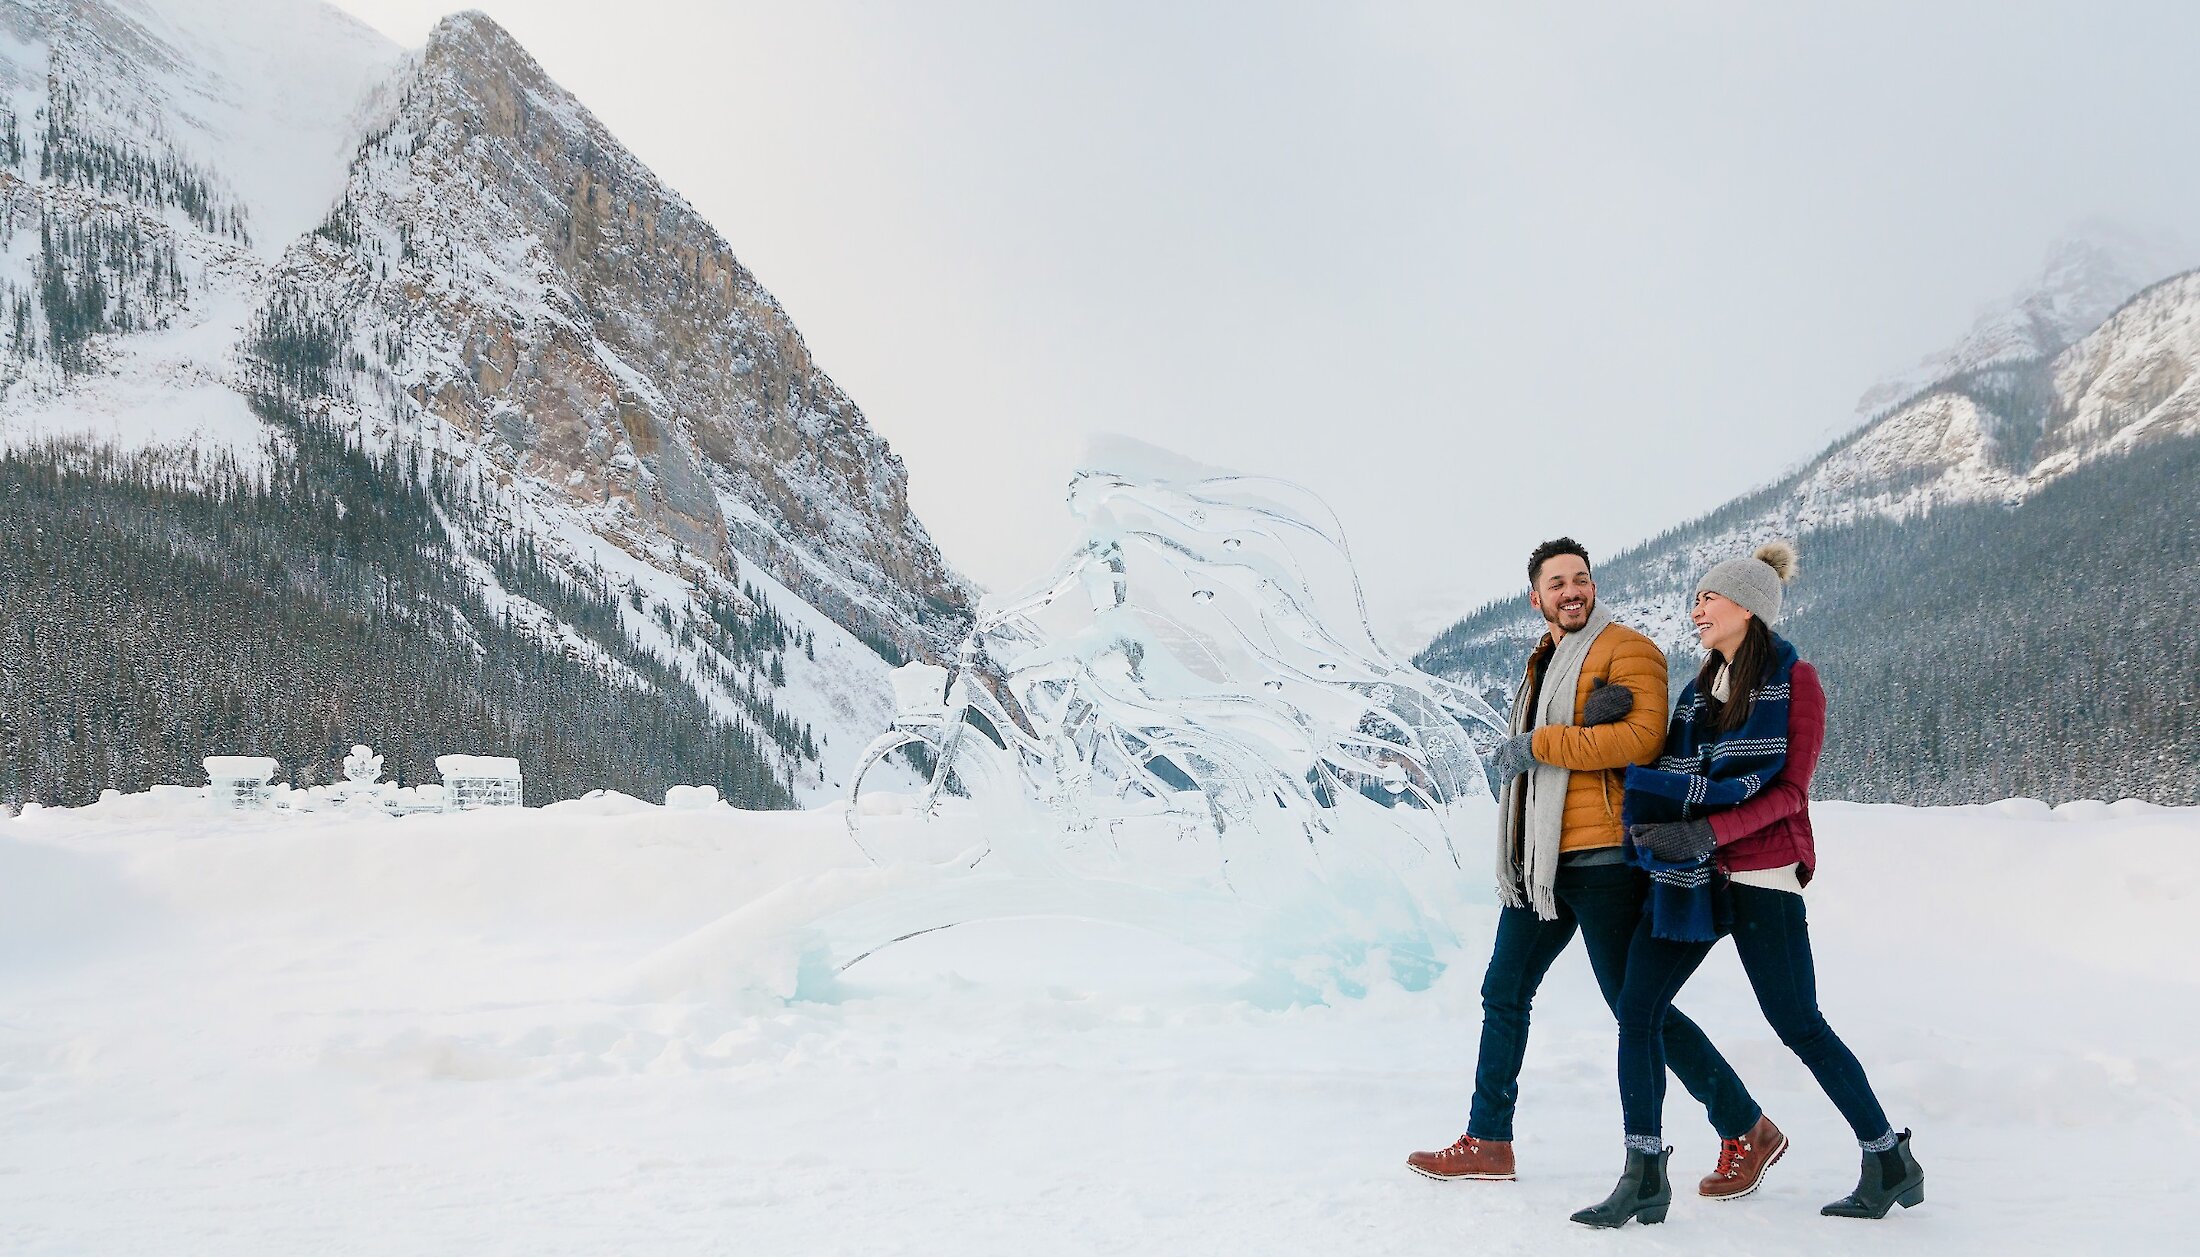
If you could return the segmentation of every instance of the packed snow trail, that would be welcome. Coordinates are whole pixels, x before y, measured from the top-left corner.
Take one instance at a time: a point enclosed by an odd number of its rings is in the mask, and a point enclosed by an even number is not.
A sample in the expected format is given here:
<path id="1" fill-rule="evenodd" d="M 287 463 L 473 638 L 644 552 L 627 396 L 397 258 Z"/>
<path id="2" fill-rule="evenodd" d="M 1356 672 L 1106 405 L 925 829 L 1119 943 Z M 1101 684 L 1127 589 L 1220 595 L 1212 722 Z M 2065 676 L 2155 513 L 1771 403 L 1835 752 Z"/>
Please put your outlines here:
<path id="1" fill-rule="evenodd" d="M 1827 804 L 1816 811 L 1825 868 L 1809 892 L 1824 1008 L 1865 1062 L 1896 1121 L 1914 1127 L 1932 1187 L 1927 1205 L 1874 1224 L 1819 1218 L 1816 1209 L 1852 1185 L 1857 1155 L 1840 1119 L 1757 1014 L 1730 949 L 1718 952 L 1684 997 L 1795 1143 L 1754 1198 L 1718 1207 L 1681 1192 L 1667 1223 L 1612 1240 L 1565 1221 L 1607 1190 L 1621 1160 L 1610 1024 L 1576 949 L 1545 985 L 1522 1089 L 1518 1184 L 1437 1184 L 1406 1171 L 1404 1154 L 1454 1138 L 1467 1108 L 1490 909 L 1461 909 L 1462 960 L 1420 993 L 1380 984 L 1366 998 L 1273 1010 L 1243 1000 L 1240 974 L 1196 951 L 1124 928 L 1046 919 L 975 924 L 913 939 L 850 968 L 833 1003 L 634 982 L 642 962 L 777 887 L 864 862 L 835 813 L 672 812 L 612 795 L 522 812 L 408 818 L 226 817 L 133 796 L 0 822 L 0 1252 L 12 1254 L 1117 1253 L 1506 1253 L 1770 1251 L 1839 1254 L 2187 1251 L 2182 1200 L 2200 1163 L 2200 979 L 2200 811 L 2089 804 L 1924 810 Z M 1714 1161 L 1715 1139 L 1676 1088 L 1667 1123 L 1684 1189 Z"/>

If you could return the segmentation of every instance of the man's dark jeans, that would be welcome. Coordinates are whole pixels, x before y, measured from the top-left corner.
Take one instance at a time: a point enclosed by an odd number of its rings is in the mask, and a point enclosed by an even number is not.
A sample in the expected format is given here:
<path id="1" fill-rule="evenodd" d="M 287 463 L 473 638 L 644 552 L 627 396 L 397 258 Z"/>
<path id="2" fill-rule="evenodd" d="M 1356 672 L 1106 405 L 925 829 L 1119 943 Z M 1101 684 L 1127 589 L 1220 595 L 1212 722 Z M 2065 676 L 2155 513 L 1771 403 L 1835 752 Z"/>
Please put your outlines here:
<path id="1" fill-rule="evenodd" d="M 1482 988 L 1484 1015 L 1475 1087 L 1467 1133 L 1485 1141 L 1510 1141 L 1533 998 L 1549 967 L 1579 931 L 1604 1000 L 1616 1010 L 1624 982 L 1629 946 L 1642 913 L 1648 878 L 1629 864 L 1562 865 L 1555 881 L 1559 918 L 1546 922 L 1527 908 L 1502 908 L 1491 959 Z M 1762 1112 L 1737 1075 L 1697 1026 L 1678 1011 L 1668 1010 L 1663 1017 L 1665 1058 L 1688 1091 L 1703 1103 L 1721 1138 L 1741 1137 L 1755 1124 Z"/>
<path id="2" fill-rule="evenodd" d="M 1891 1128 L 1858 1060 L 1827 1023 L 1816 1005 L 1814 966 L 1801 894 L 1744 885 L 1725 885 L 1717 892 L 1730 897 L 1732 929 L 1737 953 L 1769 1026 L 1809 1069 L 1862 1142 L 1878 1138 Z M 1672 998 L 1712 949 L 1713 943 L 1679 943 L 1652 937 L 1646 914 L 1628 951 L 1625 986 L 1617 1010 L 1620 1025 L 1619 1074 L 1625 1130 L 1629 1136 L 1660 1136 L 1665 1074 L 1657 1050 L 1661 1023 L 1665 1055 L 1675 1071 Z"/>

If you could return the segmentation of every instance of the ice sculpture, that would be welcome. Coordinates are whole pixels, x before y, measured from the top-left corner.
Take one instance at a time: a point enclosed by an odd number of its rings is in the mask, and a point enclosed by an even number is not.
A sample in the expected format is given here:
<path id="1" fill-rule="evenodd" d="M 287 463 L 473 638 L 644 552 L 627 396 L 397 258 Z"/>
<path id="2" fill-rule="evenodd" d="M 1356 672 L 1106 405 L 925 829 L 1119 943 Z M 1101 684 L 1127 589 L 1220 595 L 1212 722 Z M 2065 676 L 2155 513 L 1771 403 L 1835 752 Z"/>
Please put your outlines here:
<path id="1" fill-rule="evenodd" d="M 1419 986 L 1439 969 L 1447 908 L 1484 888 L 1483 861 L 1462 859 L 1462 836 L 1487 832 L 1493 808 L 1468 728 L 1502 724 L 1481 699 L 1394 656 L 1374 638 L 1346 542 L 1332 513 L 1312 493 L 1289 483 L 1195 466 L 1151 447 L 1117 439 L 1095 447 L 1072 480 L 1067 501 L 1081 531 L 1073 550 L 1043 579 L 1016 595 L 987 601 L 952 670 L 914 663 L 896 672 L 896 727 L 865 750 L 851 784 L 850 833 L 876 865 L 896 872 L 808 925 L 807 983 L 893 941 L 970 920 L 1033 915 L 1081 916 L 1140 926 L 1234 960 L 1285 999 L 1356 989 L 1378 975 Z M 925 768 L 930 780 L 906 811 L 862 796 L 866 774 L 896 750 Z"/>
<path id="2" fill-rule="evenodd" d="M 274 758 L 254 756 L 216 755 L 202 758 L 202 765 L 210 780 L 209 797 L 217 808 L 236 810 L 258 809 L 267 805 L 272 793 L 269 781 L 279 765 Z"/>
<path id="3" fill-rule="evenodd" d="M 381 781 L 384 758 L 365 745 L 355 744 L 342 764 L 346 780 L 342 786 L 344 805 L 354 812 L 381 812 L 386 787 Z"/>

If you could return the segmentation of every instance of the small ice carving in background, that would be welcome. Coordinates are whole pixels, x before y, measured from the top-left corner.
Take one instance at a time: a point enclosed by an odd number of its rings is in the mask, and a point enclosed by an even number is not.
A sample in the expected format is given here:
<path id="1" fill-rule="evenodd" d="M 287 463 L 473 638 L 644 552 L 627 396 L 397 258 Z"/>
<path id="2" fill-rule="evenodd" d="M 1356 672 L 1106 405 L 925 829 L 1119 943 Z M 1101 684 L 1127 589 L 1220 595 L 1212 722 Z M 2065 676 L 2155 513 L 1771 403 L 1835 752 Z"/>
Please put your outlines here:
<path id="1" fill-rule="evenodd" d="M 343 764 L 346 779 L 355 789 L 371 792 L 381 778 L 384 758 L 368 746 L 355 744 Z"/>
<path id="2" fill-rule="evenodd" d="M 228 810 L 248 810 L 266 806 L 274 795 L 269 782 L 279 763 L 270 757 L 218 755 L 203 758 L 202 765 L 209 777 L 209 798 L 216 808 Z"/>
<path id="3" fill-rule="evenodd" d="M 844 908 L 819 924 L 838 968 L 890 941 L 984 916 L 1082 915 L 1151 929 L 1225 956 L 1299 994 L 1357 990 L 1377 975 L 1420 986 L 1439 968 L 1447 908 L 1487 888 L 1483 862 L 1462 857 L 1465 836 L 1485 833 L 1495 811 L 1467 728 L 1503 729 L 1482 699 L 1395 656 L 1374 638 L 1347 544 L 1333 514 L 1309 491 L 1289 483 L 1197 467 L 1153 448 L 1117 439 L 1095 450 L 1072 479 L 1067 500 L 1081 531 L 1076 547 L 1043 579 L 1015 595 L 986 601 L 952 671 L 919 662 L 896 672 L 896 727 L 865 750 L 851 784 L 850 833 L 881 868 L 936 863 L 939 876 Z M 898 750 L 929 778 L 907 806 L 862 797 L 864 774 Z"/>
<path id="4" fill-rule="evenodd" d="M 341 787 L 344 804 L 348 809 L 359 812 L 380 812 L 383 807 L 383 795 L 386 788 L 381 782 L 384 758 L 368 746 L 355 744 L 343 764 L 346 781 Z"/>

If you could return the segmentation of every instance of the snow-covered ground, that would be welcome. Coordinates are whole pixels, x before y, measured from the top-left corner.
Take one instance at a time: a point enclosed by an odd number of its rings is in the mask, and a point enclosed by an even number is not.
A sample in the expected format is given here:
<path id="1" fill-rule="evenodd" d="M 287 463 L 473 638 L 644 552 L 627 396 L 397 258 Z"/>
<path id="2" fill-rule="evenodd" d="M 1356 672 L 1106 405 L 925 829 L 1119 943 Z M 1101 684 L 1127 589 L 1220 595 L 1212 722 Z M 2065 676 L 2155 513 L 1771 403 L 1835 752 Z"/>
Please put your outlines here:
<path id="1" fill-rule="evenodd" d="M 1941 811 L 1825 804 L 1818 815 L 1824 871 L 1809 893 L 1824 1003 L 1928 1166 L 1928 1204 L 1875 1224 L 1817 1217 L 1854 1179 L 1856 1151 L 1837 1115 L 1764 1026 L 1726 949 L 1683 994 L 1795 1142 L 1756 1198 L 1717 1207 L 1683 1194 L 1664 1227 L 1590 1234 L 1565 1217 L 1607 1190 L 1621 1160 L 1610 1027 L 1577 950 L 1561 961 L 1542 997 L 1520 1111 L 1520 1183 L 1439 1185 L 1405 1171 L 1404 1154 L 1450 1141 L 1465 1119 L 1490 908 L 1465 909 L 1465 956 L 1430 989 L 1275 1011 L 1246 1002 L 1221 962 L 1116 926 L 1044 919 L 975 924 L 905 942 L 853 967 L 838 1003 L 712 998 L 663 989 L 660 956 L 725 913 L 796 878 L 861 861 L 835 812 L 672 811 L 605 796 L 537 810 L 389 820 L 328 815 L 221 819 L 178 797 L 135 796 L 0 821 L 0 1251 L 10 1254 L 1359 1253 L 1751 1252 L 1832 1253 L 2191 1252 L 2184 1200 L 2200 1174 L 2199 810 L 2015 803 Z M 1676 1087 L 1667 1129 L 1689 1181 L 1713 1161 L 1715 1140 Z"/>

